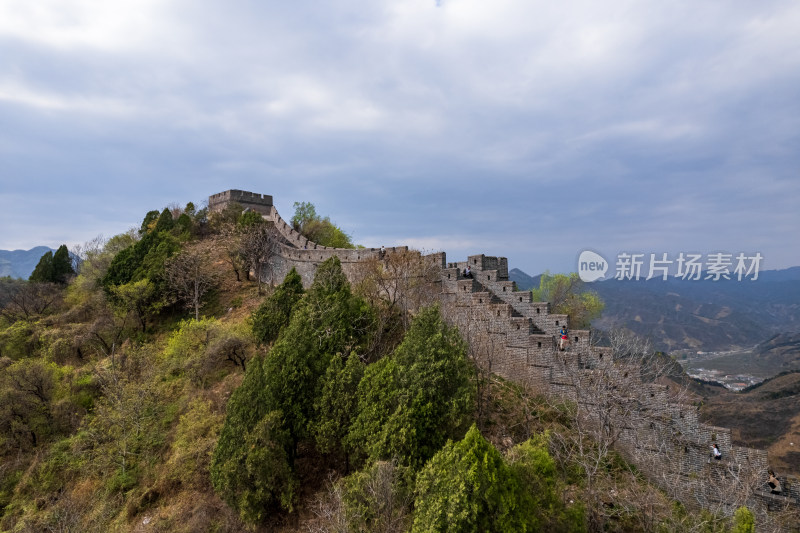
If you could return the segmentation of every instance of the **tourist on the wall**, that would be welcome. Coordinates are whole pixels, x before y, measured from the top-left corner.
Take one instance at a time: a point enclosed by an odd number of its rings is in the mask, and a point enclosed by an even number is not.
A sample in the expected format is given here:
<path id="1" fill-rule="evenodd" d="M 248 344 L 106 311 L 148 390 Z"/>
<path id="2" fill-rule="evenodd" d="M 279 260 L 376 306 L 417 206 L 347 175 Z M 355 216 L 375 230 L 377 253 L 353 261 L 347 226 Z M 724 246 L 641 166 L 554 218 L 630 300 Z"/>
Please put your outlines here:
<path id="1" fill-rule="evenodd" d="M 782 490 L 781 485 L 779 481 L 775 476 L 774 471 L 770 469 L 768 472 L 768 479 L 767 483 L 770 488 L 772 494 L 781 494 Z"/>
<path id="2" fill-rule="evenodd" d="M 567 328 L 563 325 L 559 333 L 560 337 L 559 347 L 561 351 L 565 351 L 566 348 L 569 342 Z"/>
<path id="3" fill-rule="evenodd" d="M 722 455 L 716 443 L 715 443 L 711 445 L 711 456 L 716 460 L 721 460 Z"/>

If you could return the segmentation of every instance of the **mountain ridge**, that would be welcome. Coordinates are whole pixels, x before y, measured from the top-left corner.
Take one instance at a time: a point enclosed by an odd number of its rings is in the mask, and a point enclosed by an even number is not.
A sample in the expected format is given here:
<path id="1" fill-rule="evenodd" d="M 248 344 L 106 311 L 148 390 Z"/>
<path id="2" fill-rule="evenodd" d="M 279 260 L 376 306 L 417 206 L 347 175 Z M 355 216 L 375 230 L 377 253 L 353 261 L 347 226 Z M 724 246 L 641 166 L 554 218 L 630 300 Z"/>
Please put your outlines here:
<path id="1" fill-rule="evenodd" d="M 35 268 L 38 262 L 45 253 L 49 251 L 55 252 L 55 250 L 46 246 L 38 246 L 28 250 L 0 250 L 0 277 L 7 277 L 27 279 Z"/>

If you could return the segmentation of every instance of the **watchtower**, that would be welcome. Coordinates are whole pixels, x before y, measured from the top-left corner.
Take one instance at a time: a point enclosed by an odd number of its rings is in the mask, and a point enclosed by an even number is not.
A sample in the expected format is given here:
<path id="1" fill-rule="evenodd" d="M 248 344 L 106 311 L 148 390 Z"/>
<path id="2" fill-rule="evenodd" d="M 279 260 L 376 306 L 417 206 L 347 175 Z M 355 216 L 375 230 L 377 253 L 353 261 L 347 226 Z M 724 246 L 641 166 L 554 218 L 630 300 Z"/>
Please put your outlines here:
<path id="1" fill-rule="evenodd" d="M 209 210 L 213 212 L 216 211 L 222 211 L 229 203 L 234 202 L 238 203 L 244 208 L 248 208 L 263 215 L 269 215 L 273 204 L 273 200 L 271 195 L 261 194 L 246 191 L 231 189 L 209 196 Z"/>

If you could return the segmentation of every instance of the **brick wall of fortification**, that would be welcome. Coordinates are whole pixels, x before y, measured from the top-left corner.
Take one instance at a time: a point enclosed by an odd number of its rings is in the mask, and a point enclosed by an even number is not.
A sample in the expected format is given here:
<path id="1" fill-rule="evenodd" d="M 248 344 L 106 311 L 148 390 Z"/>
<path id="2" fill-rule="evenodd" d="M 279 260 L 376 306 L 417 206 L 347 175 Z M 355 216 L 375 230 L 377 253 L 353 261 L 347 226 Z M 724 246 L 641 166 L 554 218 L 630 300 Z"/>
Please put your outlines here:
<path id="1" fill-rule="evenodd" d="M 784 495 L 775 497 L 764 490 L 768 460 L 766 451 L 733 445 L 730 429 L 710 426 L 700 422 L 697 408 L 683 403 L 664 385 L 644 382 L 640 377 L 640 368 L 616 360 L 610 349 L 590 345 L 588 330 L 571 330 L 569 351 L 563 353 L 556 348 L 560 326 L 569 326 L 568 316 L 551 313 L 548 302 L 533 302 L 529 291 L 518 291 L 516 285 L 508 279 L 507 259 L 482 255 L 469 256 L 464 262 L 447 263 L 445 253 L 426 256 L 441 269 L 440 303 L 445 320 L 459 327 L 474 358 L 489 365 L 491 371 L 507 379 L 533 386 L 544 395 L 580 402 L 592 413 L 592 388 L 600 376 L 624 393 L 617 396 L 618 408 L 634 414 L 625 422 L 616 447 L 641 471 L 675 498 L 690 506 L 697 506 L 731 512 L 745 503 L 758 514 L 800 504 L 800 481 L 782 476 Z M 269 208 L 261 213 L 275 225 L 282 241 L 265 275 L 267 281 L 279 283 L 292 267 L 297 268 L 306 287 L 311 284 L 318 264 L 333 256 L 338 257 L 348 278 L 354 280 L 359 262 L 382 254 L 381 250 L 374 248 L 356 250 L 327 248 L 310 241 L 291 228 L 278 214 L 269 197 Z M 721 462 L 710 459 L 710 445 L 716 442 L 723 454 Z M 222 206 L 225 196 L 214 195 L 208 205 Z M 474 276 L 464 279 L 463 272 L 468 263 Z M 386 253 L 405 251 L 407 247 L 387 248 Z"/>
<path id="2" fill-rule="evenodd" d="M 244 208 L 248 208 L 263 215 L 268 215 L 273 204 L 272 196 L 234 189 L 215 194 L 209 197 L 209 211 L 221 211 L 228 203 L 235 202 L 240 204 Z"/>

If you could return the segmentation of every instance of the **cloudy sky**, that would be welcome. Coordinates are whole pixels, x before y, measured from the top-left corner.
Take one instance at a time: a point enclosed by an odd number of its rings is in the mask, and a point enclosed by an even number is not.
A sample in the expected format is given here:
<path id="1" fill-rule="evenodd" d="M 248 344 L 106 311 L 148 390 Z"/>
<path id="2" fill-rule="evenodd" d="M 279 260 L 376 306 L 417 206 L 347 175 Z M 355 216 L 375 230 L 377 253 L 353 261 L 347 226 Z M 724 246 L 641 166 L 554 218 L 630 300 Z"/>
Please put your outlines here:
<path id="1" fill-rule="evenodd" d="M 138 225 L 146 212 L 172 203 L 203 202 L 211 194 L 232 188 L 272 194 L 283 218 L 291 218 L 294 201 L 310 201 L 364 246 L 407 244 L 429 251 L 444 250 L 453 261 L 477 253 L 509 257 L 510 265 L 530 272 L 575 270 L 578 253 L 588 247 L 611 259 L 620 252 L 762 253 L 762 269 L 800 266 L 800 4 L 796 0 L 644 1 L 447 0 L 292 2 L 153 0 L 5 0 L 0 3 L 0 250 L 82 243 L 101 233 L 107 237 Z"/>

